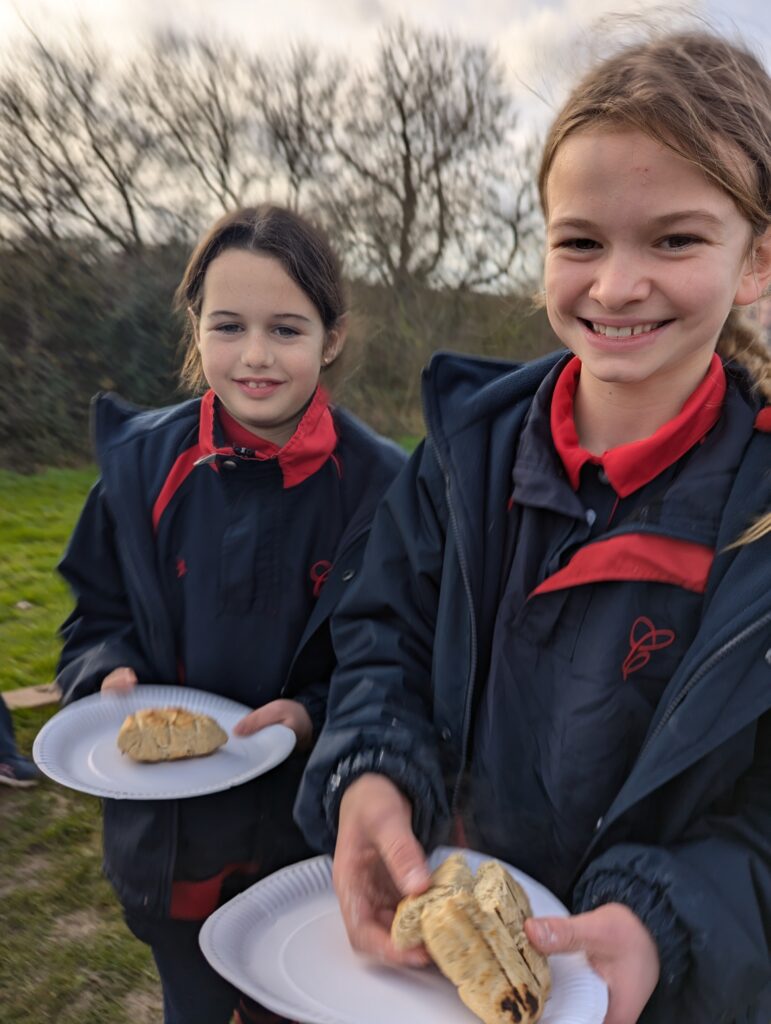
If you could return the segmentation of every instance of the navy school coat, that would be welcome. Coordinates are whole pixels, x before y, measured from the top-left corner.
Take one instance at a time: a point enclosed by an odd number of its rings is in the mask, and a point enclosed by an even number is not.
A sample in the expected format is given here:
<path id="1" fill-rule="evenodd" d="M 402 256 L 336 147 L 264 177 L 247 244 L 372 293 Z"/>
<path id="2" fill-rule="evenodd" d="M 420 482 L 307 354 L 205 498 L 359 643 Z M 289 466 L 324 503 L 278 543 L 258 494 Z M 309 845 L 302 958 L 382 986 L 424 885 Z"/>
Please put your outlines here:
<path id="1" fill-rule="evenodd" d="M 701 1024 L 705 1021 L 768 1021 L 771 987 L 771 535 L 742 548 L 727 548 L 752 521 L 771 508 L 771 445 L 766 408 L 752 432 L 723 513 L 697 636 L 666 686 L 639 757 L 585 849 L 568 897 L 575 912 L 617 899 L 637 911 L 656 937 L 662 958 L 662 979 L 641 1020 L 661 1024 Z M 415 834 L 428 846 L 446 837 L 462 790 L 475 705 L 486 679 L 501 578 L 506 505 L 512 483 L 508 470 L 522 423 L 536 389 L 560 355 L 521 367 L 440 353 L 424 377 L 424 406 L 429 436 L 390 491 L 375 520 L 361 574 L 338 613 L 334 633 L 338 664 L 330 692 L 327 723 L 309 763 L 296 805 L 296 816 L 314 847 L 332 849 L 339 801 L 345 786 L 367 770 L 390 776 L 413 801 Z M 635 532 L 688 538 L 688 524 L 680 522 L 676 535 L 664 509 L 656 522 L 635 526 Z"/>
<path id="2" fill-rule="evenodd" d="M 159 574 L 152 520 L 153 505 L 180 453 L 198 436 L 201 399 L 196 399 L 162 410 L 140 410 L 110 394 L 94 399 L 92 417 L 95 447 L 101 475 L 90 496 L 59 568 L 75 594 L 77 605 L 62 629 L 65 642 L 57 676 L 65 704 L 98 690 L 105 675 L 120 665 L 134 666 L 141 683 L 176 684 L 179 680 L 172 619 Z M 334 454 L 342 467 L 340 484 L 346 517 L 333 562 L 290 664 L 280 694 L 304 701 L 317 728 L 323 719 L 327 682 L 334 663 L 329 632 L 329 617 L 358 570 L 375 507 L 404 461 L 404 453 L 345 411 L 336 407 L 332 412 L 339 441 Z M 168 914 L 176 852 L 178 801 L 104 801 L 104 868 L 125 907 L 157 917 Z M 242 799 L 250 802 L 250 815 L 257 805 L 267 835 L 276 839 L 260 855 L 263 873 L 308 853 L 291 821 L 291 806 L 307 755 L 296 755 L 266 776 L 221 795 L 228 806 Z M 221 800 L 202 798 L 197 840 L 204 863 L 219 863 L 228 822 L 222 822 Z M 202 521 L 198 526 L 204 541 L 211 524 Z M 282 808 L 286 808 L 287 823 L 277 821 Z M 323 510 L 309 509 L 309 516 L 323 514 Z M 192 472 L 212 473 L 205 465 Z M 218 454 L 219 461 L 234 457 Z"/>

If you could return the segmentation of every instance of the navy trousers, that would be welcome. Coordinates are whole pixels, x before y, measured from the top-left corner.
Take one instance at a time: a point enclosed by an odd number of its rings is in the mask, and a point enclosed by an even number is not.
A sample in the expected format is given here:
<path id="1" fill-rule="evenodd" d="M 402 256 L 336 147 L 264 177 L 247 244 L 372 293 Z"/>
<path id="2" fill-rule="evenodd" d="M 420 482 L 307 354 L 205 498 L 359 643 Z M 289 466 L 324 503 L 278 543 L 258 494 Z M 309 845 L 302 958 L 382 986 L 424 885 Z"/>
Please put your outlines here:
<path id="1" fill-rule="evenodd" d="M 198 939 L 201 923 L 169 919 L 157 919 L 126 912 L 125 917 L 129 928 L 136 937 L 150 946 L 159 972 L 163 990 L 164 1024 L 230 1024 L 234 1012 L 243 1024 L 293 1024 L 240 994 L 238 990 L 213 970 L 200 950 Z"/>

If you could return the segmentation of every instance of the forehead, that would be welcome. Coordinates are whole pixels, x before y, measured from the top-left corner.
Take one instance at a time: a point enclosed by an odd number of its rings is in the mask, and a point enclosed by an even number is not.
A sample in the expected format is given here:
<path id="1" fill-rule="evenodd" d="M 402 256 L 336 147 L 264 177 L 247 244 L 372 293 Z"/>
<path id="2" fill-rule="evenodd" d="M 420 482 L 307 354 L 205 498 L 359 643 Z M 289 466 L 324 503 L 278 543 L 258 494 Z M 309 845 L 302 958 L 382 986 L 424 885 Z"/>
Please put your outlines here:
<path id="1" fill-rule="evenodd" d="M 237 306 L 258 304 L 262 307 L 285 306 L 289 303 L 308 316 L 308 309 L 315 311 L 314 305 L 306 294 L 287 272 L 282 263 L 275 257 L 238 248 L 229 248 L 219 254 L 208 266 L 204 277 L 202 295 L 203 308 L 226 308 L 232 310 Z"/>
<path id="2" fill-rule="evenodd" d="M 564 216 L 600 216 L 604 214 L 634 213 L 661 216 L 692 208 L 702 208 L 720 218 L 741 217 L 730 196 L 711 182 L 699 168 L 667 147 L 638 130 L 581 130 L 567 137 L 557 149 L 546 185 L 546 197 L 549 222 Z"/>

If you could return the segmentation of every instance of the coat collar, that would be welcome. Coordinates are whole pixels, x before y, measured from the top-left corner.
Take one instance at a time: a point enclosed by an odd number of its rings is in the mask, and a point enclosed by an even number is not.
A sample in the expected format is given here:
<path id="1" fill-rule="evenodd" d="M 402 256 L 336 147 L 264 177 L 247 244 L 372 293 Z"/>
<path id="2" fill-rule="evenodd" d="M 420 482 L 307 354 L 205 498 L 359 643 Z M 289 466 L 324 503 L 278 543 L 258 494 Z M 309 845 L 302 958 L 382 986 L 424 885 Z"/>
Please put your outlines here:
<path id="1" fill-rule="evenodd" d="M 236 457 L 261 461 L 276 459 L 282 473 L 284 489 L 297 486 L 315 473 L 332 455 L 337 445 L 337 435 L 326 392 L 319 386 L 291 438 L 281 447 L 263 439 L 247 430 L 230 415 L 211 389 L 201 399 L 199 430 L 200 463 L 214 460 L 217 456 Z"/>

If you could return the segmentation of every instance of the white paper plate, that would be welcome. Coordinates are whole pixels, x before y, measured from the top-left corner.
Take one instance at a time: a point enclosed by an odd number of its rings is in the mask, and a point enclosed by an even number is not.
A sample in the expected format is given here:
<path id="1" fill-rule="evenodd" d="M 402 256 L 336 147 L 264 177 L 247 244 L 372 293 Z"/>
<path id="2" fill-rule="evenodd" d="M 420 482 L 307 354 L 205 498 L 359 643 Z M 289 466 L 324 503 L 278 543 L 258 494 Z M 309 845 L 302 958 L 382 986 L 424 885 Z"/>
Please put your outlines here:
<path id="1" fill-rule="evenodd" d="M 347 938 L 331 880 L 331 858 L 318 857 L 290 866 L 260 881 L 216 911 L 204 924 L 199 939 L 202 951 L 214 969 L 243 992 L 282 1016 L 312 1024 L 479 1024 L 479 1020 L 461 1002 L 453 985 L 433 967 L 421 970 L 386 968 L 352 951 Z M 549 957 L 553 987 L 541 1018 L 542 1024 L 602 1024 L 608 1006 L 607 986 L 588 965 L 582 953 Z M 523 873 L 506 865 L 528 894 L 535 915 L 566 916 L 567 910 L 547 889 Z M 433 867 L 455 850 L 446 847 L 435 850 L 429 860 Z M 486 856 L 470 851 L 463 851 L 473 871 Z"/>
<path id="2" fill-rule="evenodd" d="M 232 727 L 252 709 L 237 702 L 218 695 L 182 686 L 139 685 L 123 694 L 112 692 L 85 697 L 60 711 L 44 725 L 34 741 L 33 758 L 41 770 L 54 780 L 70 788 L 96 796 L 121 799 L 176 799 L 213 793 L 238 785 L 266 772 L 287 758 L 295 745 L 295 732 L 282 725 L 270 726 L 248 737 L 231 736 Z M 137 763 L 121 753 L 117 746 L 117 734 L 126 716 L 142 707 L 176 706 L 213 716 L 229 735 L 228 743 L 209 756 L 154 764 Z"/>

